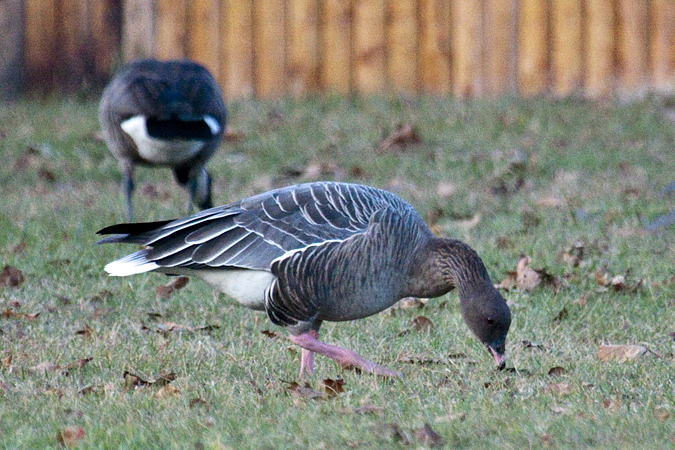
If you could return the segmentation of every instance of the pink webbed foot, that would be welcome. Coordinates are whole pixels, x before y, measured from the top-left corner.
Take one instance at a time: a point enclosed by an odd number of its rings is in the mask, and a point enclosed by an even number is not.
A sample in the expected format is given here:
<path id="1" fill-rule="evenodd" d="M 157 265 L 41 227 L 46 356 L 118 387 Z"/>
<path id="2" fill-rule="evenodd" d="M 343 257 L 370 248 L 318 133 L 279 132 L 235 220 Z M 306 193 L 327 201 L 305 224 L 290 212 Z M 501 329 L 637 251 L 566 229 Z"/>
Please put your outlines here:
<path id="1" fill-rule="evenodd" d="M 303 334 L 290 336 L 291 341 L 302 348 L 301 368 L 300 377 L 312 375 L 313 371 L 313 353 L 318 353 L 335 360 L 344 368 L 354 369 L 375 374 L 384 377 L 401 377 L 400 373 L 381 366 L 365 358 L 353 351 L 324 343 L 318 340 L 318 333 L 315 329 Z"/>

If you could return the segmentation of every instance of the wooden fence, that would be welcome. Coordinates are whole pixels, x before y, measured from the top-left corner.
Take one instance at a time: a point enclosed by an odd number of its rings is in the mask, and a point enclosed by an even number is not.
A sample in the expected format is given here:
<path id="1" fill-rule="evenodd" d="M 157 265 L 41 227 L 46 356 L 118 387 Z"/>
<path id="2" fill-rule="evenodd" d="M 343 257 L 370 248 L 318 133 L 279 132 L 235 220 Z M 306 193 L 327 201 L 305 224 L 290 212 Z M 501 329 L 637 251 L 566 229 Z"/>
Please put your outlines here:
<path id="1" fill-rule="evenodd" d="M 254 96 L 265 97 L 333 91 L 340 93 L 420 92 L 468 97 L 480 96 L 550 94 L 561 96 L 579 94 L 594 98 L 612 95 L 635 95 L 649 91 L 675 91 L 675 0 L 4 0 L 9 3 L 23 2 L 24 87 L 48 91 L 57 88 L 71 92 L 84 84 L 102 84 L 122 61 L 144 56 L 163 58 L 190 57 L 205 64 L 220 82 L 228 99 Z"/>

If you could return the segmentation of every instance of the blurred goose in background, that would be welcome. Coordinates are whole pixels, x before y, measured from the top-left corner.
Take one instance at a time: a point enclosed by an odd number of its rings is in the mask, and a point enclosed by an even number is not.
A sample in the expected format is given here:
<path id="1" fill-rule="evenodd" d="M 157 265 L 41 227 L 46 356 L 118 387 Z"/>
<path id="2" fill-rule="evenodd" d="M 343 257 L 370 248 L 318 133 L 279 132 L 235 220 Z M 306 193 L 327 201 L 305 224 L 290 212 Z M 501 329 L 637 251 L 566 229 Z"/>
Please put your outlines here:
<path id="1" fill-rule="evenodd" d="M 193 203 L 201 208 L 212 208 L 211 189 L 211 178 L 205 168 L 206 161 L 218 150 L 224 133 L 226 122 L 226 108 L 219 85 L 206 68 L 190 60 L 159 61 L 151 59 L 135 60 L 124 66 L 104 89 L 99 107 L 99 118 L 104 139 L 110 151 L 119 162 L 123 177 L 123 190 L 126 198 L 128 218 L 131 222 L 133 215 L 132 202 L 134 169 L 137 164 L 152 166 L 166 166 L 172 168 L 177 182 L 189 191 L 188 215 Z"/>
<path id="2" fill-rule="evenodd" d="M 404 297 L 437 297 L 457 288 L 463 317 L 472 332 L 491 352 L 500 369 L 505 366 L 505 342 L 511 319 L 510 311 L 504 299 L 495 288 L 481 259 L 473 249 L 461 241 L 436 237 L 411 205 L 392 193 L 363 185 L 327 182 L 316 182 L 278 189 L 173 221 L 114 225 L 101 230 L 99 234 L 114 234 L 98 242 L 142 244 L 145 248 L 106 265 L 105 270 L 112 276 L 126 276 L 151 271 L 199 277 L 248 308 L 265 311 L 274 324 L 289 327 L 292 342 L 302 347 L 300 376 L 312 375 L 315 352 L 336 360 L 341 365 L 384 376 L 398 376 L 396 372 L 368 360 L 352 351 L 324 343 L 318 340 L 322 321 L 345 321 L 368 317 L 389 307 Z"/>

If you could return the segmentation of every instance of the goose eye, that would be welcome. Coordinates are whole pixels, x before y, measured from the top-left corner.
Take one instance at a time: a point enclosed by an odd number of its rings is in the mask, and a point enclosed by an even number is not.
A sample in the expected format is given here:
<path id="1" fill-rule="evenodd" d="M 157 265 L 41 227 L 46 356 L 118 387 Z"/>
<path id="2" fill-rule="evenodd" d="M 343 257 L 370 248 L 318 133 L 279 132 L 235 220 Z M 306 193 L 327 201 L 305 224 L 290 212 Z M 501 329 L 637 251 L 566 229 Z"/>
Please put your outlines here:
<path id="1" fill-rule="evenodd" d="M 490 318 L 489 316 L 486 320 L 489 325 L 493 325 L 494 323 L 494 319 Z"/>

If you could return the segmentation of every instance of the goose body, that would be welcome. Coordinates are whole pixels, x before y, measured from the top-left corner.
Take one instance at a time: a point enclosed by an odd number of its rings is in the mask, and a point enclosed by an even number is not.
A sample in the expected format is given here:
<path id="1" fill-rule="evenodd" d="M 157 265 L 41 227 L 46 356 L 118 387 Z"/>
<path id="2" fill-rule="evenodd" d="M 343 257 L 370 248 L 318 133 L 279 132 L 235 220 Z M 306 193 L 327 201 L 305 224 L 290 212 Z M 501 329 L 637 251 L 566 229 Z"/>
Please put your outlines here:
<path id="1" fill-rule="evenodd" d="M 99 117 L 104 139 L 109 149 L 119 162 L 123 175 L 123 188 L 125 193 L 129 219 L 133 216 L 131 199 L 134 188 L 133 177 L 135 165 L 165 166 L 173 169 L 176 180 L 189 191 L 190 199 L 188 211 L 193 203 L 202 208 L 211 208 L 211 180 L 204 166 L 220 146 L 226 123 L 226 109 L 219 86 L 207 69 L 191 60 L 158 61 L 151 58 L 134 61 L 124 66 L 111 81 L 103 92 L 99 107 Z"/>
<path id="2" fill-rule="evenodd" d="M 136 243 L 145 248 L 108 264 L 104 269 L 111 275 L 124 276 L 151 271 L 199 277 L 248 308 L 266 311 L 272 323 L 290 328 L 292 341 L 303 347 L 301 375 L 312 373 L 314 351 L 329 356 L 342 364 L 387 376 L 397 374 L 348 350 L 326 344 L 317 339 L 321 322 L 359 319 L 381 312 L 406 296 L 435 297 L 457 287 L 464 319 L 477 337 L 490 349 L 499 365 L 504 366 L 506 336 L 510 323 L 510 312 L 504 300 L 492 284 L 482 261 L 470 247 L 460 241 L 436 237 L 411 205 L 390 192 L 366 186 L 342 183 L 318 182 L 282 188 L 170 222 L 164 222 L 115 225 L 101 230 L 99 234 L 113 234 L 100 243 Z"/>

